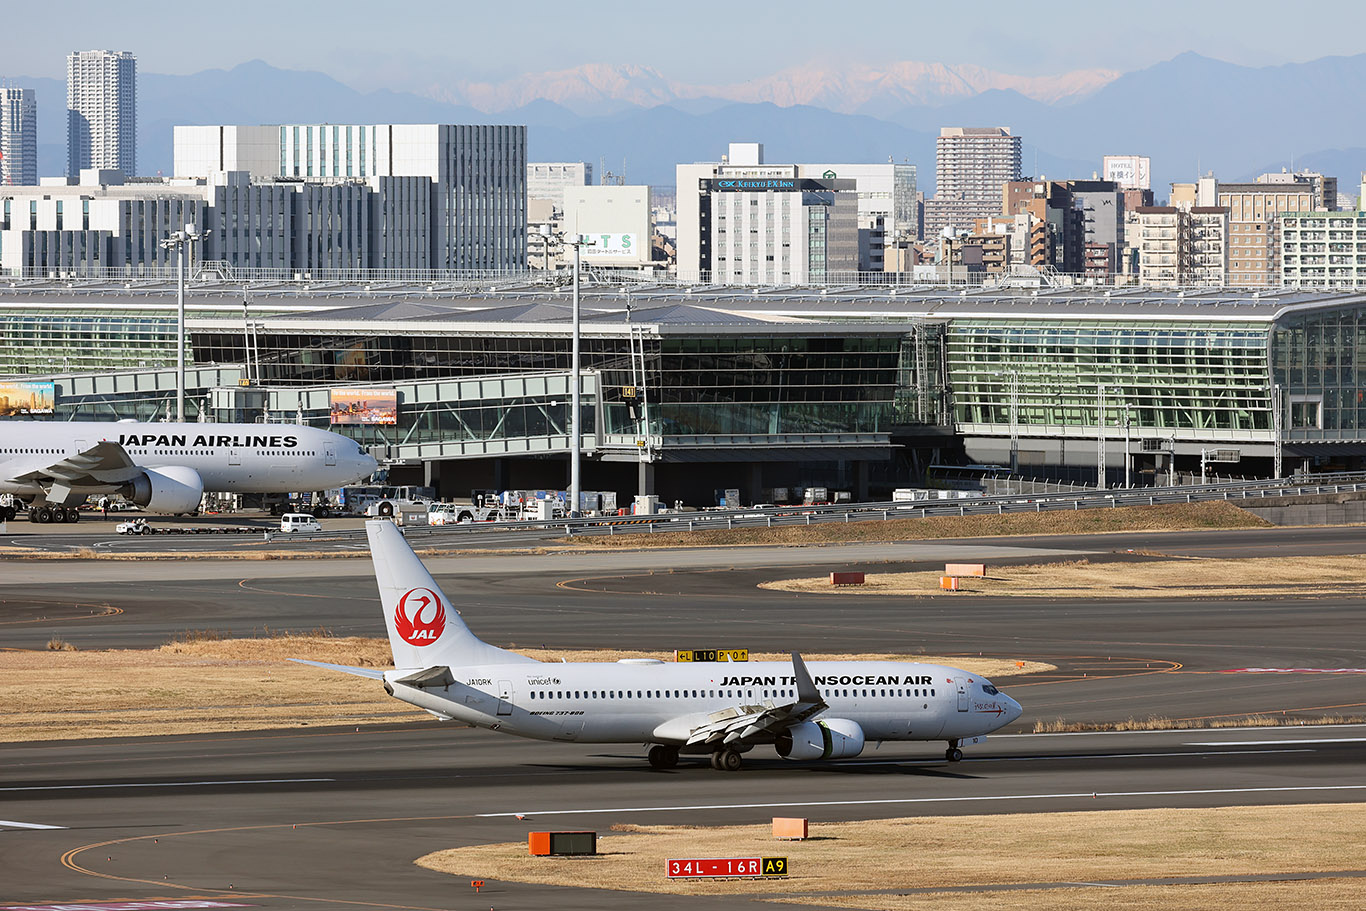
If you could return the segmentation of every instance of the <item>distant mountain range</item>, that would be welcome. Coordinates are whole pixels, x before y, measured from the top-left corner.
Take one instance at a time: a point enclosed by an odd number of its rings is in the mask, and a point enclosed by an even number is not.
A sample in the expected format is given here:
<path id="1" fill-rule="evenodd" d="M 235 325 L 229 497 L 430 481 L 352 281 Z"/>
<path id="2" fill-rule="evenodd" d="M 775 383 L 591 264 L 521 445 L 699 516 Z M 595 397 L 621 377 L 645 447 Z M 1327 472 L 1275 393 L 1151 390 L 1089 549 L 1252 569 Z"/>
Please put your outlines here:
<path id="1" fill-rule="evenodd" d="M 1358 86 L 1366 85 L 1366 55 L 1324 58 L 1301 64 L 1250 69 L 1188 53 L 1136 72 L 1079 71 L 1051 77 L 1015 77 L 979 68 L 913 63 L 836 70 L 799 69 L 736 85 L 702 86 L 675 83 L 646 67 L 587 66 L 559 73 L 530 75 L 500 83 L 470 83 L 431 89 L 428 95 L 384 91 L 361 93 L 322 73 L 278 69 L 259 61 L 185 76 L 142 74 L 139 81 L 139 169 L 143 174 L 170 173 L 174 124 L 314 122 L 490 122 L 527 124 L 532 160 L 585 160 L 625 175 L 630 182 L 672 185 L 675 163 L 718 159 L 730 140 L 763 141 L 770 161 L 841 162 L 904 160 L 918 165 L 920 188 L 933 193 L 934 139 L 941 125 L 1008 126 L 1024 138 L 1024 172 L 1052 177 L 1090 177 L 1106 154 L 1143 154 L 1153 158 L 1153 187 L 1162 199 L 1170 181 L 1188 181 L 1209 170 L 1226 179 L 1244 179 L 1286 166 L 1317 167 L 1338 176 L 1345 198 L 1355 196 L 1359 172 L 1366 167 L 1366 122 L 1356 116 Z M 40 171 L 47 176 L 65 169 L 65 84 L 60 80 L 9 76 L 8 84 L 36 88 L 39 97 Z"/>
<path id="2" fill-rule="evenodd" d="M 615 112 L 628 107 L 651 107 L 701 101 L 713 105 L 728 103 L 772 103 L 783 107 L 810 106 L 841 113 L 885 114 L 910 105 L 937 105 L 974 96 L 988 90 L 1010 90 L 1044 103 L 1066 102 L 1092 93 L 1121 75 L 1110 70 L 1081 70 L 1054 76 L 1025 77 L 1006 74 L 975 66 L 905 61 L 882 67 L 858 65 L 836 69 L 825 67 L 796 67 L 743 83 L 704 85 L 669 80 L 653 68 L 643 66 L 590 64 L 567 70 L 525 75 L 497 83 L 464 82 L 452 87 L 434 87 L 425 94 L 438 99 L 492 112 L 516 109 L 537 100 L 549 101 L 585 115 Z"/>

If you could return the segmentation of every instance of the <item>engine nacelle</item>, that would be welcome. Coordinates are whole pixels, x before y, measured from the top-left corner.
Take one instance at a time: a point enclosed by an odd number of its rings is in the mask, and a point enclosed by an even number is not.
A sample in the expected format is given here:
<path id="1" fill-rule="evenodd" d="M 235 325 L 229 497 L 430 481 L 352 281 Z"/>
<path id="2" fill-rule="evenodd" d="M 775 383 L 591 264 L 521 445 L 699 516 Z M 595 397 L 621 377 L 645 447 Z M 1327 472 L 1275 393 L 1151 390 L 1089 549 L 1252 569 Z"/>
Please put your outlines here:
<path id="1" fill-rule="evenodd" d="M 144 469 L 144 474 L 127 486 L 125 495 L 139 506 L 154 512 L 166 514 L 192 513 L 198 510 L 203 496 L 203 480 L 194 469 L 180 466 L 170 466 L 156 469 Z"/>
<path id="2" fill-rule="evenodd" d="M 861 753 L 865 744 L 864 732 L 858 722 L 846 719 L 832 718 L 812 722 L 808 721 L 788 728 L 775 738 L 775 747 L 780 757 L 796 760 L 818 760 L 856 757 Z"/>

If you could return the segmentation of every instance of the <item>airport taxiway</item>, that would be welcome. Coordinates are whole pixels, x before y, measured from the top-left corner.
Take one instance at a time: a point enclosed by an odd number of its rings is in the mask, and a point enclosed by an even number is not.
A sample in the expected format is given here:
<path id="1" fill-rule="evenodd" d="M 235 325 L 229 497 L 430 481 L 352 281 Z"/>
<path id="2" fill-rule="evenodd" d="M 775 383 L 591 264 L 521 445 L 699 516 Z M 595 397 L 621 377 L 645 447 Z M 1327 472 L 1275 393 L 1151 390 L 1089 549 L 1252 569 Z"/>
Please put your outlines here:
<path id="1" fill-rule="evenodd" d="M 527 646 L 657 648 L 740 646 L 763 650 L 977 653 L 1054 661 L 1058 673 L 1001 681 L 1027 708 L 1023 722 L 951 766 L 942 760 L 942 744 L 897 744 L 836 764 L 787 764 L 758 749 L 733 776 L 694 765 L 656 773 L 631 748 L 536 743 L 436 724 L 0 746 L 0 837 L 6 847 L 0 901 L 27 903 L 201 895 L 263 908 L 631 908 L 640 895 L 495 883 L 475 902 L 466 883 L 411 866 L 414 857 L 452 845 L 524 840 L 531 828 L 591 828 L 605 833 L 613 823 L 761 823 L 774 815 L 805 815 L 816 821 L 888 816 L 1082 809 L 1360 801 L 1366 792 L 1366 727 L 1346 726 L 1039 736 L 1026 731 L 1035 718 L 1110 722 L 1153 714 L 1180 719 L 1284 711 L 1292 716 L 1363 714 L 1366 646 L 1359 602 L 1345 598 L 1072 600 L 1022 602 L 978 597 L 868 598 L 766 592 L 752 587 L 762 578 L 803 575 L 870 562 L 922 565 L 953 559 L 1033 560 L 1051 555 L 1108 554 L 1123 560 L 1128 549 L 1245 555 L 1358 551 L 1358 529 L 1267 529 L 1254 532 L 1145 534 L 808 548 L 755 548 L 440 558 L 432 566 L 474 630 L 494 642 Z M 181 630 L 332 629 L 336 634 L 384 635 L 367 561 L 129 563 L 71 562 L 6 564 L 0 646 L 40 648 L 54 634 L 87 648 L 152 646 Z M 652 908 L 729 908 L 740 899 L 649 897 Z M 72 680 L 73 710 L 79 710 L 80 680 Z"/>

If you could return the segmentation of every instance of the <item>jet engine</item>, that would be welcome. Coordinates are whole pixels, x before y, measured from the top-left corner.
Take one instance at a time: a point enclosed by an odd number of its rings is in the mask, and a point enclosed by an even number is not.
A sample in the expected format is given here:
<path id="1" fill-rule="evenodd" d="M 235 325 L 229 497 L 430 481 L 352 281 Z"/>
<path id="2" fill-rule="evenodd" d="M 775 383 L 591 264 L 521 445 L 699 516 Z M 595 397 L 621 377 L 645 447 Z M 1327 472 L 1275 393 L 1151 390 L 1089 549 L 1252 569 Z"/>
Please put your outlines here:
<path id="1" fill-rule="evenodd" d="M 135 479 L 123 489 L 123 493 L 137 505 L 156 513 L 169 514 L 193 513 L 198 510 L 203 496 L 203 480 L 194 469 L 180 466 L 169 466 L 156 469 L 144 469 L 143 475 Z"/>
<path id="2" fill-rule="evenodd" d="M 817 760 L 855 757 L 861 753 L 865 744 L 864 732 L 858 723 L 849 719 L 832 718 L 812 722 L 807 721 L 788 728 L 775 737 L 775 747 L 780 757 L 796 760 Z"/>

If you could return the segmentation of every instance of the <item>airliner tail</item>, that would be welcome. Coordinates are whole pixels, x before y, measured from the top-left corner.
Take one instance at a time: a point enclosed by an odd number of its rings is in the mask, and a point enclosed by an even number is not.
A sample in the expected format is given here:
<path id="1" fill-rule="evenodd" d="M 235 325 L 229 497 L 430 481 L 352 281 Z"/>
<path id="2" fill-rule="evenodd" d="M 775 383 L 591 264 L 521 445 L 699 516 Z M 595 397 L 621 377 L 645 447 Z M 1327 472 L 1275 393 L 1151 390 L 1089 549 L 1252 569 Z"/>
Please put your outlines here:
<path id="1" fill-rule="evenodd" d="M 453 605 L 412 550 L 398 527 L 389 520 L 372 520 L 365 524 L 395 667 L 401 670 L 519 663 L 534 663 L 534 659 L 503 650 L 479 640 L 468 628 Z"/>

